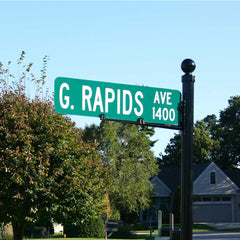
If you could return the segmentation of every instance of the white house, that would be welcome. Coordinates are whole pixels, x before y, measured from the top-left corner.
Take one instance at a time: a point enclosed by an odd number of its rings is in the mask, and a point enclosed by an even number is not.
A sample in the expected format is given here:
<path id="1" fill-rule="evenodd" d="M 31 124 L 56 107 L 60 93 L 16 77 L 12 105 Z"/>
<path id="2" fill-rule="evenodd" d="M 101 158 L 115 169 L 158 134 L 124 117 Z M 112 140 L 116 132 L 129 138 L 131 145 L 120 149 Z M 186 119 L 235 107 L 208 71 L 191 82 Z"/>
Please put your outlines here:
<path id="1" fill-rule="evenodd" d="M 193 169 L 193 222 L 240 222 L 240 169 L 237 169 L 225 171 L 221 170 L 214 162 L 210 163 L 195 165 Z M 168 216 L 172 211 L 174 193 L 177 187 L 181 185 L 181 168 L 171 167 L 160 170 L 159 175 L 152 178 L 151 181 L 154 185 L 154 208 L 145 212 L 141 212 L 140 217 L 140 221 L 156 221 L 157 211 L 162 209 L 163 215 Z"/>
<path id="2" fill-rule="evenodd" d="M 63 233 L 63 225 L 61 224 L 53 223 L 54 233 Z"/>

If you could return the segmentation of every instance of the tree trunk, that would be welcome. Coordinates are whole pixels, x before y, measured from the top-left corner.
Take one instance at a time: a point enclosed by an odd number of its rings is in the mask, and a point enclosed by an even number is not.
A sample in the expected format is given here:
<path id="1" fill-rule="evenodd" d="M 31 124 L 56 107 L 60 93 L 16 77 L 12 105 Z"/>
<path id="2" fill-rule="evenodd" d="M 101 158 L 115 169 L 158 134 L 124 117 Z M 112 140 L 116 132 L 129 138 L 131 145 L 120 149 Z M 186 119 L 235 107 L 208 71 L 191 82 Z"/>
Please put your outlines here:
<path id="1" fill-rule="evenodd" d="M 14 240 L 23 240 L 23 239 L 25 224 L 24 222 L 14 222 L 12 223 L 13 229 L 13 234 Z"/>

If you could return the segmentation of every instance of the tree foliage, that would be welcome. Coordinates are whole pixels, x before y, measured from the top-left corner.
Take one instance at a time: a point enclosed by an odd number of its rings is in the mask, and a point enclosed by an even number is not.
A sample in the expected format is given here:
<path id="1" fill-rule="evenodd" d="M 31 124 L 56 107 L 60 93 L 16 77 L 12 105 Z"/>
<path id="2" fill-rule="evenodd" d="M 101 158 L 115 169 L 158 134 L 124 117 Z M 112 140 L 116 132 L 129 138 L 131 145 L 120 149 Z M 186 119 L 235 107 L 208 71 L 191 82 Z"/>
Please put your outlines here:
<path id="1" fill-rule="evenodd" d="M 14 82 L 11 86 L 7 80 L 2 81 L 0 96 L 0 221 L 5 223 L 12 222 L 14 231 L 14 240 L 22 239 L 24 226 L 26 222 L 34 222 L 41 218 L 52 219 L 60 223 L 71 222 L 77 223 L 99 215 L 102 210 L 102 202 L 106 193 L 107 173 L 104 167 L 97 151 L 96 144 L 85 143 L 82 139 L 82 130 L 75 127 L 75 124 L 68 118 L 56 113 L 53 108 L 51 100 L 46 98 L 40 99 L 38 94 L 34 99 L 28 98 L 25 93 L 25 87 L 23 83 L 26 78 L 27 73 L 31 73 L 31 64 L 29 64 L 18 82 Z M 36 81 L 36 85 L 43 84 L 45 77 L 45 73 L 46 69 L 43 69 L 41 79 Z M 1 63 L 1 71 L 2 75 L 10 76 L 8 70 L 4 69 Z M 24 53 L 23 52 L 18 63 L 24 60 Z"/>
<path id="2" fill-rule="evenodd" d="M 211 125 L 207 124 L 205 118 L 204 120 L 198 121 L 195 123 L 194 128 L 194 133 L 193 144 L 194 154 L 193 158 L 195 164 L 211 161 L 211 154 L 213 150 L 217 147 L 219 143 L 210 137 Z M 160 167 L 173 166 L 180 166 L 181 164 L 181 134 L 175 134 L 175 136 L 174 137 L 170 139 L 170 143 L 167 146 L 165 150 L 166 155 L 161 155 L 159 159 L 158 158 L 160 166 Z"/>
<path id="3" fill-rule="evenodd" d="M 181 135 L 179 134 L 175 134 L 173 138 L 171 138 L 169 144 L 166 146 L 165 151 L 165 155 L 162 154 L 161 153 L 159 158 L 157 158 L 160 169 L 164 167 L 171 166 L 180 166 L 181 164 Z"/>
<path id="4" fill-rule="evenodd" d="M 140 127 L 136 125 L 117 122 L 103 121 L 99 127 L 94 126 L 86 127 L 85 132 L 85 138 L 94 141 L 94 139 L 100 143 L 99 150 L 103 159 L 104 165 L 108 167 L 111 176 L 112 186 L 109 191 L 109 196 L 112 209 L 118 210 L 118 212 L 137 212 L 139 208 L 143 209 L 149 206 L 150 199 L 152 192 L 152 187 L 149 180 L 153 175 L 157 174 L 158 170 L 155 158 L 151 150 L 151 146 L 154 143 L 148 138 L 154 133 L 154 129 L 145 127 Z"/>
<path id="5" fill-rule="evenodd" d="M 193 142 L 194 147 L 193 149 L 194 153 L 193 159 L 195 164 L 207 162 L 211 161 L 215 162 L 218 166 L 224 169 L 236 168 L 239 164 L 240 158 L 240 134 L 239 136 L 240 128 L 240 96 L 236 96 L 229 99 L 229 106 L 225 109 L 220 112 L 220 116 L 219 121 L 215 115 L 209 115 L 202 120 L 198 121 L 194 124 L 194 135 Z M 177 133 L 170 141 L 165 150 L 166 155 L 161 155 L 158 159 L 160 167 L 175 165 L 176 166 L 180 166 L 181 162 L 181 135 Z"/>
<path id="6" fill-rule="evenodd" d="M 236 167 L 240 162 L 240 106 L 240 96 L 235 96 L 230 98 L 228 102 L 229 106 L 225 109 L 220 112 L 219 127 L 219 132 L 220 150 L 219 159 L 221 162 L 224 169 Z"/>

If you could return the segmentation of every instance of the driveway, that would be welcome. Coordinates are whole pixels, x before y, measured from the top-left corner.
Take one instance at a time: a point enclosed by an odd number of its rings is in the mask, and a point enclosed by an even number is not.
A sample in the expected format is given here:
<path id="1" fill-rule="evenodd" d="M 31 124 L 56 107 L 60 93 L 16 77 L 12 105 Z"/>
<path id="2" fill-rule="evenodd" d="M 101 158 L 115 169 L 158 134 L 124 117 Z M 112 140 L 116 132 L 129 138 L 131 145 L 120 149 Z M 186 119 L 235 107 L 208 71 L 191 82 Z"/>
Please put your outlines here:
<path id="1" fill-rule="evenodd" d="M 240 232 L 198 232 L 193 234 L 193 240 L 240 240 Z"/>
<path id="2" fill-rule="evenodd" d="M 231 223 L 200 223 L 203 224 L 210 226 L 211 226 L 219 230 L 229 229 L 233 229 L 238 228 L 240 229 L 240 222 L 236 223 L 235 223 L 229 222 Z"/>

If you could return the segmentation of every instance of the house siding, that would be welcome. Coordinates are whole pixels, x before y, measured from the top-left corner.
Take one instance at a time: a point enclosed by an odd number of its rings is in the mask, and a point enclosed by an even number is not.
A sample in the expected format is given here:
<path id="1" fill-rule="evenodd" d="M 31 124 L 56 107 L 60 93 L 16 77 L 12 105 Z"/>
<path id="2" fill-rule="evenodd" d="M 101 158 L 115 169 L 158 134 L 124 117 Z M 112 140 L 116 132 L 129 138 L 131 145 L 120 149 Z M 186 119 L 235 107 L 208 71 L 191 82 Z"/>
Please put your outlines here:
<path id="1" fill-rule="evenodd" d="M 193 187 L 193 195 L 231 195 L 236 194 L 238 187 L 228 178 L 224 172 L 213 163 L 212 162 L 194 182 Z M 216 179 L 216 183 L 214 184 L 210 184 L 210 176 L 211 172 L 215 172 Z"/>
<path id="2" fill-rule="evenodd" d="M 171 191 L 156 175 L 151 181 L 151 182 L 153 185 L 154 196 L 157 197 L 169 197 L 171 193 Z"/>
<path id="3" fill-rule="evenodd" d="M 236 199 L 235 202 L 235 213 L 236 219 L 235 220 L 236 222 L 240 222 L 240 190 L 238 190 L 235 198 Z"/>
<path id="4" fill-rule="evenodd" d="M 169 217 L 169 212 L 171 212 L 172 208 L 172 191 L 160 180 L 158 176 L 156 176 L 151 179 L 151 182 L 153 185 L 154 198 L 153 199 L 153 207 L 145 211 L 140 210 L 140 222 L 150 222 L 156 224 L 157 220 L 157 218 L 158 210 L 162 210 L 163 217 L 164 219 Z"/>
<path id="5" fill-rule="evenodd" d="M 240 222 L 240 191 L 238 181 L 234 180 L 234 181 L 214 163 L 210 163 L 204 165 L 194 166 L 194 170 L 193 195 L 193 222 Z M 176 187 L 180 185 L 180 181 L 176 181 L 178 174 L 176 168 L 165 169 L 163 169 L 159 175 L 154 177 L 151 181 L 154 185 L 154 208 L 150 211 L 154 211 L 148 216 L 152 215 L 155 219 L 155 213 L 159 210 L 163 210 L 166 216 L 172 212 L 172 207 L 173 195 Z M 173 173 L 175 177 L 173 182 Z M 230 175 L 232 179 L 232 175 Z"/>
<path id="6" fill-rule="evenodd" d="M 238 188 L 234 182 L 215 164 L 211 163 L 199 176 L 194 182 L 193 189 L 193 196 L 206 196 L 212 200 L 208 202 L 193 202 L 193 218 L 194 222 L 235 222 L 237 218 L 236 205 L 238 199 L 236 198 L 237 194 Z M 214 196 L 218 196 L 224 199 L 224 196 L 231 198 L 231 200 L 227 202 L 223 200 L 218 201 L 214 201 Z M 213 172 L 215 176 L 215 183 L 211 185 L 211 178 Z"/>

